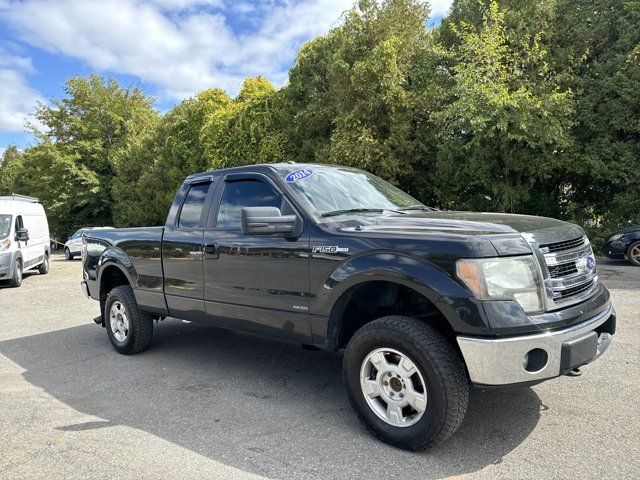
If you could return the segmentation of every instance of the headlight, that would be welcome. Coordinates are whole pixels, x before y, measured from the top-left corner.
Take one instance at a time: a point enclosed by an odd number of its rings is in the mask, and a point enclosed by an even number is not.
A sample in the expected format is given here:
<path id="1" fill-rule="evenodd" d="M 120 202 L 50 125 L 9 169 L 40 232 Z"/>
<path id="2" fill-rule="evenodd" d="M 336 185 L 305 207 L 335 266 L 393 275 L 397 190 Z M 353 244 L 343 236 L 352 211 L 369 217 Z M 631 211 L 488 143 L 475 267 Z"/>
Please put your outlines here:
<path id="1" fill-rule="evenodd" d="M 543 304 L 541 292 L 542 282 L 533 256 L 522 256 L 520 257 L 488 258 L 484 259 L 461 259 L 456 262 L 456 271 L 457 275 L 479 300 L 515 300 L 527 314 L 543 311 Z"/>
<path id="2" fill-rule="evenodd" d="M 622 238 L 623 234 L 613 234 L 608 240 L 608 242 L 610 242 L 618 240 L 621 238 Z"/>
<path id="3" fill-rule="evenodd" d="M 0 251 L 6 250 L 10 248 L 11 242 L 9 239 L 5 239 L 0 241 Z"/>

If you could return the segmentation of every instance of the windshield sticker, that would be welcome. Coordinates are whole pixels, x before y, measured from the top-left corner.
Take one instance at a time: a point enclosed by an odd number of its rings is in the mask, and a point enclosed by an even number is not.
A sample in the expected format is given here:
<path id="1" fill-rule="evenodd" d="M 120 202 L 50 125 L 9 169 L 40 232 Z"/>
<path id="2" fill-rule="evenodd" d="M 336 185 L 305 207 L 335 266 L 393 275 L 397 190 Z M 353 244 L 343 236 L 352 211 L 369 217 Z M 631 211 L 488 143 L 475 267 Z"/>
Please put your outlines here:
<path id="1" fill-rule="evenodd" d="M 293 183 L 307 178 L 314 173 L 314 169 L 301 169 L 292 172 L 285 177 L 285 181 L 288 183 Z"/>

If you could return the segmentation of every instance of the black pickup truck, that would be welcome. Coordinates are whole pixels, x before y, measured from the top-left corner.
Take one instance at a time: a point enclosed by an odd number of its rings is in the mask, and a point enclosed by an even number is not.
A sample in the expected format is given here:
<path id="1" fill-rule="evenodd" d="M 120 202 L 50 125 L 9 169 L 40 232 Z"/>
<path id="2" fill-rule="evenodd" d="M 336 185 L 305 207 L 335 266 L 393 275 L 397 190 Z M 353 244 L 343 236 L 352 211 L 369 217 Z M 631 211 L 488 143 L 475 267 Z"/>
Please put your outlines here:
<path id="1" fill-rule="evenodd" d="M 378 437 L 402 448 L 423 449 L 446 440 L 462 422 L 467 406 L 469 384 L 484 387 L 527 386 L 564 374 L 579 374 L 579 367 L 599 357 L 610 344 L 617 320 L 607 291 L 598 281 L 592 247 L 580 227 L 554 219 L 507 214 L 440 211 L 429 207 L 375 176 L 353 168 L 323 165 L 273 164 L 234 168 L 190 175 L 178 191 L 163 227 L 94 230 L 84 233 L 82 289 L 87 296 L 99 300 L 102 316 L 95 320 L 104 327 L 113 346 L 122 354 L 138 353 L 150 345 L 155 320 L 169 316 L 224 328 L 256 333 L 323 349 L 344 351 L 343 374 L 350 401 L 363 423 Z"/>

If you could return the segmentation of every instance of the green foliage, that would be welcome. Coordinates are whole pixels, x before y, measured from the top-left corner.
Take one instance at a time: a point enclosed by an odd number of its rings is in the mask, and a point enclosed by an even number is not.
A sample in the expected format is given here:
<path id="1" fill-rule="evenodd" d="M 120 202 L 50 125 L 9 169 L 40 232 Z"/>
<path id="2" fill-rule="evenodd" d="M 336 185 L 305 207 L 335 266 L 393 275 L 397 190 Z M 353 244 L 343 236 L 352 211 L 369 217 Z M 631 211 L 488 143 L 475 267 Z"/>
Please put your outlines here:
<path id="1" fill-rule="evenodd" d="M 0 167 L 0 193 L 34 194 L 43 199 L 54 232 L 63 235 L 77 226 L 111 224 L 118 226 L 162 224 L 175 191 L 186 176 L 199 171 L 257 163 L 290 161 L 346 164 L 363 168 L 383 177 L 431 205 L 447 208 L 508 211 L 552 216 L 578 222 L 597 238 L 606 230 L 640 220 L 640 0 L 454 0 L 450 14 L 437 29 L 427 29 L 428 3 L 420 0 L 359 0 L 330 32 L 303 45 L 289 74 L 289 83 L 279 90 L 262 77 L 246 79 L 236 99 L 215 88 L 201 92 L 160 116 L 152 107 L 152 100 L 138 90 L 120 87 L 114 80 L 95 76 L 70 78 L 63 97 L 36 109 L 36 143 L 23 151 L 8 147 Z"/>
<path id="2" fill-rule="evenodd" d="M 288 160 L 288 153 L 287 139 L 282 131 L 280 119 L 283 109 L 283 96 L 269 81 L 262 77 L 246 79 L 236 99 L 228 102 L 210 113 L 201 134 L 208 169 L 214 169 L 258 163 L 274 163 Z"/>
<path id="3" fill-rule="evenodd" d="M 436 114 L 434 121 L 439 131 L 438 166 L 441 189 L 440 198 L 445 202 L 470 208 L 522 211 L 532 198 L 530 193 L 544 191 L 563 164 L 562 151 L 571 144 L 569 130 L 572 124 L 572 104 L 570 91 L 560 89 L 545 60 L 546 54 L 537 35 L 526 37 L 507 28 L 504 13 L 494 1 L 486 9 L 482 20 L 478 26 L 462 23 L 450 26 L 458 39 L 453 48 L 455 63 L 452 69 L 453 83 L 448 104 Z"/>

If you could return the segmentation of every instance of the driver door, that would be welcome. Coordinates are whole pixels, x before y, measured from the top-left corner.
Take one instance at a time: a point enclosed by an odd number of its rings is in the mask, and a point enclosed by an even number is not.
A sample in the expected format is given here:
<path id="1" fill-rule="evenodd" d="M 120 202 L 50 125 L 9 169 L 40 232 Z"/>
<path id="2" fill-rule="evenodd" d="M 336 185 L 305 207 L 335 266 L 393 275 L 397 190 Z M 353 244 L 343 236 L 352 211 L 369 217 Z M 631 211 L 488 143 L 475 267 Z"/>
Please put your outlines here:
<path id="1" fill-rule="evenodd" d="M 285 214 L 299 215 L 277 187 L 268 177 L 258 174 L 233 174 L 226 177 L 222 184 L 216 211 L 211 217 L 211 225 L 204 231 L 204 282 L 205 311 L 212 322 L 231 328 L 266 333 L 299 341 L 308 342 L 310 338 L 309 301 L 309 230 L 306 224 L 298 238 L 286 238 L 282 235 L 244 235 L 241 229 L 241 212 L 244 207 L 266 206 L 277 207 Z"/>

